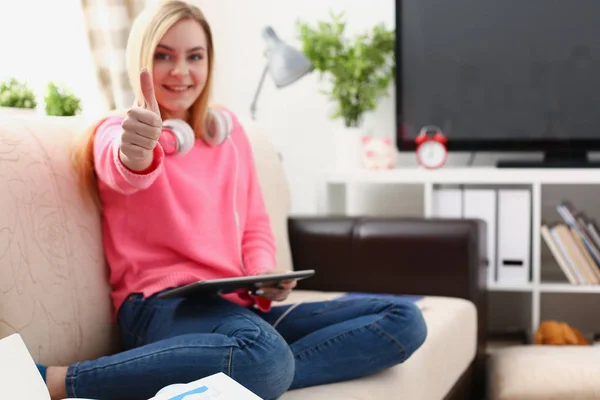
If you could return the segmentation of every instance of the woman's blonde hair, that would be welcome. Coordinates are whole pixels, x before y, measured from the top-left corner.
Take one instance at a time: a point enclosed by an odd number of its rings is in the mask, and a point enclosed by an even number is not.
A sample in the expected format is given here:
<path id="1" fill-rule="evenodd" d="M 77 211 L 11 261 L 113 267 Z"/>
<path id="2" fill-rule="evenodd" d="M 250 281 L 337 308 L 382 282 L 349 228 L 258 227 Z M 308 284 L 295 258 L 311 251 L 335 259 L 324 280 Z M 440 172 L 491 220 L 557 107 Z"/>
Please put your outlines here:
<path id="1" fill-rule="evenodd" d="M 204 30 L 207 40 L 208 71 L 206 84 L 201 94 L 190 108 L 189 122 L 198 137 L 202 134 L 211 95 L 214 58 L 214 50 L 212 34 L 209 23 L 200 9 L 184 0 L 162 0 L 144 9 L 136 18 L 132 26 L 129 36 L 126 49 L 126 65 L 130 83 L 135 97 L 136 104 L 142 105 L 144 101 L 140 86 L 140 71 L 145 68 L 152 73 L 155 52 L 157 45 L 167 31 L 176 23 L 184 19 L 192 19 L 197 21 Z M 101 204 L 94 164 L 94 138 L 97 127 L 106 118 L 102 118 L 90 127 L 82 136 L 80 141 L 76 144 L 73 154 L 73 160 L 78 182 L 84 196 L 90 199 L 101 209 Z M 163 120 L 169 118 L 168 112 L 161 108 L 161 116 Z M 110 114 L 123 115 L 123 111 L 115 111 Z"/>

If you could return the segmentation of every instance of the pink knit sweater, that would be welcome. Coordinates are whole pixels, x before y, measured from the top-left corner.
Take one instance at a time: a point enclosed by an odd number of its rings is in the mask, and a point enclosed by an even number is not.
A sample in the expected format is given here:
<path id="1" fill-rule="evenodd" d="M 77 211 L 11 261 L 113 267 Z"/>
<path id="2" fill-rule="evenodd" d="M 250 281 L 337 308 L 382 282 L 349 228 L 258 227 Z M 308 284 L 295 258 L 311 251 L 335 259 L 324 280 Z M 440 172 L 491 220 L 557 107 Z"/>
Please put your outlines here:
<path id="1" fill-rule="evenodd" d="M 114 306 L 116 313 L 128 294 L 136 292 L 149 296 L 164 289 L 206 279 L 261 274 L 275 269 L 275 242 L 259 185 L 250 143 L 236 116 L 232 115 L 233 127 L 231 139 L 216 147 L 211 147 L 198 139 L 191 151 L 182 157 L 166 155 L 160 143 L 155 147 L 153 164 L 148 170 L 137 174 L 124 166 L 119 157 L 122 116 L 106 118 L 97 128 L 94 144 L 95 165 L 103 207 L 103 238 L 105 252 L 110 269 L 110 281 Z M 271 302 L 242 292 L 225 296 L 229 300 L 245 306 L 256 304 L 263 310 L 269 310 Z M 236 162 L 238 171 L 236 180 Z"/>

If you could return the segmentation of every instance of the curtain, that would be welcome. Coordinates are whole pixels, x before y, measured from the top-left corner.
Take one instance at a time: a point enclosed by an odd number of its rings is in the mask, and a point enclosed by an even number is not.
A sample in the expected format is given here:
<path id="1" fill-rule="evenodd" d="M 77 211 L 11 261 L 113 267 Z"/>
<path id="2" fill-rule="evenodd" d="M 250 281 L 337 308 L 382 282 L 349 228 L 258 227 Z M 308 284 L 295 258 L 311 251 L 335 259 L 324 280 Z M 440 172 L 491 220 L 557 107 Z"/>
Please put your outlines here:
<path id="1" fill-rule="evenodd" d="M 110 110 L 128 108 L 134 102 L 134 95 L 130 86 L 126 69 L 125 50 L 130 29 L 134 19 L 145 5 L 145 0 L 81 0 L 87 34 L 92 54 L 99 86 Z"/>

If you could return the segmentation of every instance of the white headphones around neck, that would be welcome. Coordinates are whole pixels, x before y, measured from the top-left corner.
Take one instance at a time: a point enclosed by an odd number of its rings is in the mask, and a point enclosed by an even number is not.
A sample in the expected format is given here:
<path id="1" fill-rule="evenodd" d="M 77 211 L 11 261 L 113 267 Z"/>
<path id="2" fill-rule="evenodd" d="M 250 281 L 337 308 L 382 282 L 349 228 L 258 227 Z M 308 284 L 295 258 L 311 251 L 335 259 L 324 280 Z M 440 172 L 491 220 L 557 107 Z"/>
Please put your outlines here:
<path id="1" fill-rule="evenodd" d="M 231 137 L 233 127 L 233 123 L 229 113 L 218 108 L 209 107 L 207 113 L 205 124 L 201 137 L 205 143 L 212 147 L 222 145 L 225 141 L 229 141 L 233 147 L 235 155 L 234 183 L 232 201 L 233 213 L 236 225 L 237 239 L 239 246 L 239 254 L 241 265 L 247 275 L 242 253 L 240 225 L 236 204 L 238 180 L 239 168 L 239 157 L 237 148 Z M 187 153 L 194 147 L 196 140 L 196 136 L 192 127 L 186 122 L 180 119 L 168 119 L 163 122 L 163 129 L 159 141 L 166 155 L 181 157 Z"/>
<path id="2" fill-rule="evenodd" d="M 166 154 L 171 155 L 182 156 L 189 152 L 194 146 L 196 139 L 195 133 L 191 126 L 186 122 L 180 119 L 168 119 L 163 122 L 163 132 L 159 140 Z M 213 147 L 221 144 L 230 137 L 232 129 L 232 122 L 231 117 L 228 113 L 217 108 L 208 107 L 204 130 L 201 136 L 205 143 Z"/>

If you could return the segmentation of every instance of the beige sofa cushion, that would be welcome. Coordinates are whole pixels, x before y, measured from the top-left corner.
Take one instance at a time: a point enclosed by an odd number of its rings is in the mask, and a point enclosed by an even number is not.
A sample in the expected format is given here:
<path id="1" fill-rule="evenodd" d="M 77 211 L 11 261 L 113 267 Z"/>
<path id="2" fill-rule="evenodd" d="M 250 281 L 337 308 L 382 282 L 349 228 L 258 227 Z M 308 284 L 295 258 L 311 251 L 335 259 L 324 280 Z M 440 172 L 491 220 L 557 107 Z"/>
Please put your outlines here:
<path id="1" fill-rule="evenodd" d="M 428 327 L 428 336 L 424 344 L 405 363 L 376 374 L 355 380 L 294 390 L 285 394 L 281 400 L 370 400 L 399 399 L 442 400 L 474 359 L 477 345 L 477 312 L 474 304 L 464 299 L 440 297 L 426 297 L 416 303 L 421 309 Z M 343 293 L 328 293 L 313 291 L 294 291 L 285 303 L 328 300 L 338 297 Z"/>
<path id="2" fill-rule="evenodd" d="M 490 355 L 489 370 L 489 400 L 548 400 L 552 399 L 569 400 L 600 400 L 600 346 L 563 346 L 531 345 L 509 347 L 495 351 Z"/>
<path id="3" fill-rule="evenodd" d="M 81 119 L 32 116 L 13 117 L 0 114 L 0 188 L 0 259 L 0 290 L 2 297 L 0 304 L 0 338 L 19 331 L 36 361 L 51 364 L 65 364 L 79 359 L 98 357 L 114 349 L 116 344 L 107 276 L 101 244 L 100 217 L 83 203 L 75 187 L 74 177 L 71 171 L 68 150 L 72 135 L 83 127 Z"/>

